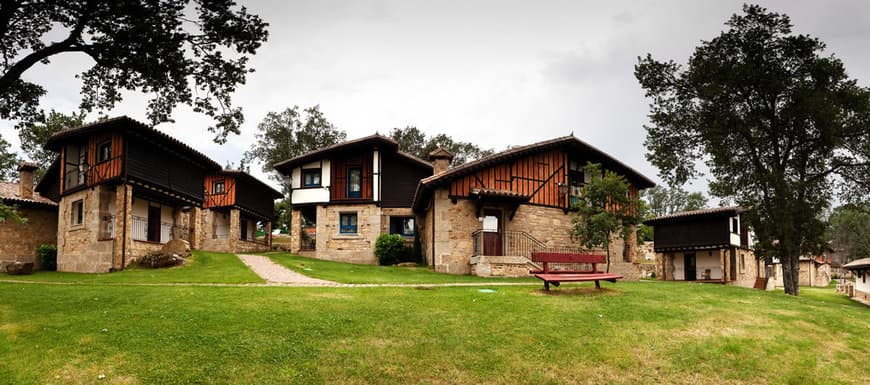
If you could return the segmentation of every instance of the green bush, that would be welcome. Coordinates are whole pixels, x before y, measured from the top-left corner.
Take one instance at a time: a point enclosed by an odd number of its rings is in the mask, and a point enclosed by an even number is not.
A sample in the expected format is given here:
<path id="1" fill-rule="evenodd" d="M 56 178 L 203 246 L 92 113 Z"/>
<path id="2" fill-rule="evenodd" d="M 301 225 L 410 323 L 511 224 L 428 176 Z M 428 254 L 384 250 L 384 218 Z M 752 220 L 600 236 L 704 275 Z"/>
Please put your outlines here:
<path id="1" fill-rule="evenodd" d="M 405 245 L 405 241 L 402 236 L 395 234 L 381 234 L 376 241 L 375 250 L 375 254 L 377 257 L 380 265 L 392 265 L 412 259 L 411 254 L 411 250 Z"/>
<path id="2" fill-rule="evenodd" d="M 51 245 L 43 244 L 38 247 L 37 252 L 37 256 L 42 270 L 53 271 L 57 270 L 57 248 L 55 245 Z"/>

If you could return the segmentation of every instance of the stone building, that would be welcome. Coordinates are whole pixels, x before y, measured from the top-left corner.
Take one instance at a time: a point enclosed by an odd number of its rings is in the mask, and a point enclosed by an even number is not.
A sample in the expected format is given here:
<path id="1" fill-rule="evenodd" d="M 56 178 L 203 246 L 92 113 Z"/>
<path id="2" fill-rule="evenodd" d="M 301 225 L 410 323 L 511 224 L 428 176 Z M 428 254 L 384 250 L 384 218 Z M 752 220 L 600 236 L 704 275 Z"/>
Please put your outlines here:
<path id="1" fill-rule="evenodd" d="M 0 223 L 0 272 L 5 272 L 7 265 L 17 262 L 26 263 L 34 263 L 35 268 L 39 268 L 39 262 L 36 257 L 37 249 L 42 244 L 55 245 L 57 237 L 58 204 L 34 191 L 34 178 L 33 173 L 38 167 L 33 163 L 21 163 L 18 168 L 19 174 L 18 183 L 6 182 L 0 182 L 0 198 L 5 205 L 14 206 L 20 215 L 28 220 L 24 224 L 9 220 Z"/>
<path id="2" fill-rule="evenodd" d="M 271 249 L 272 225 L 275 199 L 283 198 L 283 194 L 243 171 L 233 170 L 225 170 L 205 177 L 204 184 L 204 198 L 200 229 L 201 249 L 206 250 L 224 252 L 254 252 L 267 251 Z M 256 235 L 259 230 L 264 234 L 260 240 Z"/>
<path id="3" fill-rule="evenodd" d="M 203 154 L 172 137 L 144 124 L 124 116 L 63 130 L 50 137 L 45 147 L 59 153 L 59 158 L 46 174 L 37 189 L 44 195 L 56 196 L 59 203 L 57 222 L 58 271 L 97 273 L 121 270 L 137 259 L 150 252 L 160 251 L 165 243 L 175 239 L 186 239 L 195 250 L 203 247 L 203 221 L 209 216 L 203 214 L 205 176 L 221 173 L 221 166 Z M 271 207 L 273 199 L 266 194 L 267 205 Z"/>
<path id="4" fill-rule="evenodd" d="M 855 279 L 853 290 L 848 294 L 852 297 L 862 301 L 862 302 L 870 304 L 870 258 L 864 258 L 862 259 L 854 260 L 842 266 L 851 272 Z"/>
<path id="5" fill-rule="evenodd" d="M 530 259 L 532 251 L 591 252 L 581 249 L 570 234 L 572 224 L 572 208 L 590 177 L 583 172 L 587 162 L 600 163 L 604 169 L 625 176 L 630 185 L 630 195 L 636 199 L 640 189 L 653 187 L 654 183 L 628 166 L 572 136 L 567 136 L 515 148 L 455 167 L 449 167 L 452 155 L 442 149 L 429 154 L 434 163 L 434 175 L 422 180 L 417 188 L 413 207 L 418 217 L 418 226 L 424 257 L 436 271 L 455 274 L 473 274 L 481 276 L 526 276 L 534 265 Z M 611 247 L 611 271 L 621 274 L 628 279 L 637 279 L 635 231 L 630 231 L 632 236 L 627 241 L 616 236 Z M 603 250 L 591 251 L 604 254 Z"/>
<path id="6" fill-rule="evenodd" d="M 416 234 L 416 219 L 411 207 L 414 192 L 419 180 L 432 174 L 432 164 L 398 150 L 398 142 L 378 134 L 358 139 L 347 141 L 280 162 L 273 167 L 284 176 L 289 189 L 292 206 L 290 237 L 290 248 L 292 252 L 321 259 L 368 264 L 378 263 L 373 251 L 379 234 L 387 233 L 403 235 L 410 244 Z"/>
<path id="7" fill-rule="evenodd" d="M 654 227 L 654 249 L 656 253 L 657 275 L 661 280 L 720 283 L 751 288 L 758 284 L 762 290 L 766 285 L 757 278 L 764 278 L 764 262 L 756 259 L 752 248 L 753 236 L 747 222 L 741 219 L 742 207 L 722 207 L 707 209 L 679 212 L 655 218 L 643 223 Z"/>
<path id="8" fill-rule="evenodd" d="M 825 287 L 829 285 L 832 278 L 832 268 L 831 261 L 823 256 L 800 256 L 798 263 L 799 270 L 798 277 L 798 283 L 800 286 L 821 287 Z M 774 287 L 783 287 L 783 271 L 782 264 L 775 258 L 772 263 L 768 264 L 767 268 L 770 273 L 770 285 Z"/>

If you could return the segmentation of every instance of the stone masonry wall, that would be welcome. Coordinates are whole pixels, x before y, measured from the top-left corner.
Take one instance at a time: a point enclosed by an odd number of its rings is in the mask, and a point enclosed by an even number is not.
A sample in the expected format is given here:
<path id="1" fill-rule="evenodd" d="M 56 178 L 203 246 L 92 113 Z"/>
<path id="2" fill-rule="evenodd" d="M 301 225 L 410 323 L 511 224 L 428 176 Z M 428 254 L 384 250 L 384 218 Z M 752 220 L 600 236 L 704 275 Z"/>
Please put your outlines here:
<path id="1" fill-rule="evenodd" d="M 101 193 L 105 197 L 105 190 L 112 186 L 100 185 L 90 189 L 86 189 L 63 197 L 60 201 L 58 215 L 58 258 L 58 271 L 91 273 L 108 272 L 113 266 L 113 240 L 99 240 L 100 219 L 100 199 Z M 83 200 L 83 224 L 73 225 L 71 211 L 72 203 L 79 200 Z"/>
<path id="2" fill-rule="evenodd" d="M 39 263 L 36 257 L 37 248 L 42 244 L 48 244 L 53 245 L 57 243 L 57 228 L 58 212 L 57 208 L 39 208 L 19 207 L 18 212 L 27 219 L 26 223 L 20 224 L 10 220 L 0 224 L 0 272 L 5 272 L 6 265 L 15 262 L 34 263 L 37 269 Z"/>
<path id="3" fill-rule="evenodd" d="M 459 200 L 454 204 L 448 197 L 448 192 L 446 188 L 440 188 L 433 194 L 433 200 L 435 220 L 434 243 L 434 270 L 438 272 L 457 274 L 471 274 L 471 268 L 469 262 L 473 252 L 473 246 L 472 233 L 482 227 L 476 216 L 476 209 L 472 201 L 466 200 Z M 431 239 L 424 248 L 431 247 Z"/>
<path id="4" fill-rule="evenodd" d="M 317 233 L 315 258 L 344 262 L 366 264 L 377 264 L 377 260 L 374 254 L 375 241 L 380 234 L 381 224 L 381 209 L 374 204 L 362 204 L 358 205 L 330 205 L 326 207 L 317 206 Z M 339 218 L 341 213 L 357 213 L 357 234 L 339 234 Z"/>

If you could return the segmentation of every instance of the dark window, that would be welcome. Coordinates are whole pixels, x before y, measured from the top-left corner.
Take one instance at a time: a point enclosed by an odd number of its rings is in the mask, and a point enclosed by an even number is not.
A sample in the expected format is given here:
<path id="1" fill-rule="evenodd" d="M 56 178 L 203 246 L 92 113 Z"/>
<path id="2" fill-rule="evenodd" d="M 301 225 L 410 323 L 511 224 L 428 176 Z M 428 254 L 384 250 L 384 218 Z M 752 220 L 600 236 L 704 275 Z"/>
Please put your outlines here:
<path id="1" fill-rule="evenodd" d="M 352 167 L 348 169 L 348 175 L 347 196 L 350 198 L 360 198 L 362 195 L 362 181 L 361 168 L 357 167 Z"/>
<path id="2" fill-rule="evenodd" d="M 83 200 L 79 200 L 72 202 L 71 207 L 71 222 L 70 220 L 71 225 L 79 225 L 83 224 Z"/>
<path id="3" fill-rule="evenodd" d="M 569 179 L 568 194 L 570 198 L 569 203 L 571 207 L 579 206 L 582 187 L 585 183 L 585 177 L 583 169 L 578 161 L 571 161 L 569 167 L 569 171 L 568 175 Z"/>
<path id="4" fill-rule="evenodd" d="M 390 234 L 398 234 L 404 236 L 411 237 L 415 235 L 415 217 L 390 217 Z"/>
<path id="5" fill-rule="evenodd" d="M 225 193 L 225 181 L 223 180 L 218 180 L 213 182 L 213 186 L 212 193 L 215 194 L 221 194 Z"/>
<path id="6" fill-rule="evenodd" d="M 732 233 L 739 234 L 738 218 L 732 218 Z"/>
<path id="7" fill-rule="evenodd" d="M 341 213 L 340 216 L 340 234 L 357 234 L 357 213 Z"/>
<path id="8" fill-rule="evenodd" d="M 76 187 L 85 183 L 85 173 L 87 166 L 87 146 L 83 144 L 79 144 L 66 146 L 64 154 L 65 162 L 64 189 L 67 190 Z"/>
<path id="9" fill-rule="evenodd" d="M 302 171 L 302 183 L 303 187 L 314 187 L 321 186 L 321 169 L 308 169 Z"/>
<path id="10" fill-rule="evenodd" d="M 98 146 L 98 162 L 102 162 L 110 160 L 112 152 L 112 148 L 111 141 L 107 141 L 102 143 Z"/>

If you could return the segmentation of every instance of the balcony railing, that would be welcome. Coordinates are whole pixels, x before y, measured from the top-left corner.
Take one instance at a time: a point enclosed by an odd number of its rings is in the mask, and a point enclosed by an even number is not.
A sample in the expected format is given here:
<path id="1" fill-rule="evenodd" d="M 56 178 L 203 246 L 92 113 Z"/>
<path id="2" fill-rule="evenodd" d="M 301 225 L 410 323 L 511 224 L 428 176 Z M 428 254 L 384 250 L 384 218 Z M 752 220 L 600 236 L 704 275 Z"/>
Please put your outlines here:
<path id="1" fill-rule="evenodd" d="M 487 253 L 495 255 L 531 257 L 532 252 L 567 252 L 580 253 L 584 251 L 580 246 L 551 246 L 542 242 L 525 232 L 517 231 L 486 232 L 482 230 L 478 230 L 472 233 L 473 249 L 473 255 L 487 255 Z"/>
<path id="2" fill-rule="evenodd" d="M 131 236 L 133 240 L 140 241 L 166 243 L 174 239 L 179 239 L 190 240 L 190 231 L 189 227 L 177 225 L 169 222 L 160 222 L 159 233 L 157 240 L 153 238 L 149 239 L 149 221 L 147 217 L 134 216 L 132 218 L 132 227 Z"/>

